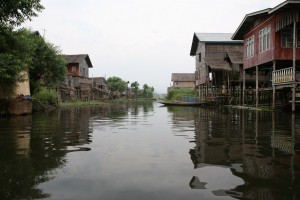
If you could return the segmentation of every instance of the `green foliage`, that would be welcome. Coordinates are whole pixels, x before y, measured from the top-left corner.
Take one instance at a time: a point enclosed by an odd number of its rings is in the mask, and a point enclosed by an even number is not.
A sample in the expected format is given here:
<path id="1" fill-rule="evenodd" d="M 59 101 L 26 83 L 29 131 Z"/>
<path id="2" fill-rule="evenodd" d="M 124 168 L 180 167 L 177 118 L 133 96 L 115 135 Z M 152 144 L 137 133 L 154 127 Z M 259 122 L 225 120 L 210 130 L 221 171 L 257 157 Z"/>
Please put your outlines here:
<path id="1" fill-rule="evenodd" d="M 181 88 L 177 89 L 173 89 L 169 91 L 168 92 L 167 96 L 167 100 L 173 100 L 180 101 L 182 97 L 187 96 L 197 96 L 197 91 L 193 89 Z"/>
<path id="2" fill-rule="evenodd" d="M 143 97 L 146 98 L 152 98 L 153 96 L 154 88 L 152 87 L 150 87 L 146 84 L 144 84 L 143 87 Z"/>
<path id="3" fill-rule="evenodd" d="M 0 83 L 4 88 L 4 90 L 9 90 L 13 84 L 17 81 L 23 81 L 23 77 L 20 76 L 20 71 L 28 69 L 28 67 L 32 62 L 31 57 L 33 50 L 32 38 L 27 36 L 32 35 L 28 30 L 24 29 L 17 31 L 13 31 L 8 28 L 0 28 Z"/>
<path id="4" fill-rule="evenodd" d="M 114 77 L 109 77 L 107 80 L 107 82 L 108 86 L 111 91 L 117 91 L 121 93 L 124 92 L 127 87 L 127 82 L 126 82 L 120 78 L 118 77 L 112 76 Z"/>
<path id="5" fill-rule="evenodd" d="M 60 51 L 57 47 L 50 43 L 45 42 L 43 38 L 39 36 L 34 42 L 35 46 L 34 52 L 32 56 L 32 64 L 29 68 L 31 89 L 33 93 L 39 90 L 39 86 L 44 86 L 50 88 L 57 86 L 64 78 L 66 73 L 66 64 L 64 58 L 60 55 Z"/>
<path id="6" fill-rule="evenodd" d="M 40 0 L 1 0 L 0 3 L 0 14 L 1 12 L 0 19 L 0 26 L 19 26 L 19 25 L 27 20 L 31 20 L 31 18 L 37 16 L 37 13 L 41 11 L 41 10 L 45 8 L 40 4 Z"/>
<path id="7" fill-rule="evenodd" d="M 58 95 L 56 91 L 42 87 L 33 97 L 33 98 L 38 99 L 39 102 L 45 105 L 49 105 L 56 106 L 58 105 Z"/>
<path id="8" fill-rule="evenodd" d="M 135 81 L 131 83 L 131 87 L 133 92 L 136 94 L 138 93 L 139 87 L 139 83 L 136 81 Z"/>
<path id="9" fill-rule="evenodd" d="M 30 79 L 31 89 L 31 93 L 35 93 L 40 86 L 53 87 L 57 84 L 64 78 L 66 71 L 65 62 L 60 54 L 59 49 L 53 45 L 44 41 L 44 39 L 39 35 L 27 29 L 20 29 L 16 31 L 13 31 L 9 28 L 0 28 L 0 85 L 4 86 L 4 90 L 9 90 L 16 81 L 23 81 L 19 73 L 23 70 L 28 70 Z"/>

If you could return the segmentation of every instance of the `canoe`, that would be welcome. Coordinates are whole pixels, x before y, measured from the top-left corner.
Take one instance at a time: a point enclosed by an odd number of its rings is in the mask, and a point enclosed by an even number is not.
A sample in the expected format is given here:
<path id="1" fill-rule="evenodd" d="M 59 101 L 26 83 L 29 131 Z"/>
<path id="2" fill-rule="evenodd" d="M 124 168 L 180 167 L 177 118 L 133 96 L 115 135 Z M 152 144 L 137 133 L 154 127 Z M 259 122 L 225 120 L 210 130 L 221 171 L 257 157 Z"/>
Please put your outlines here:
<path id="1" fill-rule="evenodd" d="M 179 101 L 175 102 L 158 102 L 166 106 L 199 106 L 204 105 L 204 103 L 196 102 L 182 102 Z"/>

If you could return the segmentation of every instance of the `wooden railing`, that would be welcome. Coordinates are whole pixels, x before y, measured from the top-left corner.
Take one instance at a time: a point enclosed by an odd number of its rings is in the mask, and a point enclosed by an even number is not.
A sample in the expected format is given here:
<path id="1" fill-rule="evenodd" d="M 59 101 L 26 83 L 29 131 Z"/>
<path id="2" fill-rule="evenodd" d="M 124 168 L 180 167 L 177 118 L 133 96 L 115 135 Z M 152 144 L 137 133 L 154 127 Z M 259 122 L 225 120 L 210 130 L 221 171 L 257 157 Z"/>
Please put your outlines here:
<path id="1" fill-rule="evenodd" d="M 286 83 L 293 82 L 294 80 L 294 74 L 295 72 L 293 67 L 289 67 L 291 68 L 287 68 L 279 70 L 275 70 L 272 75 L 273 75 L 272 77 L 273 85 Z"/>

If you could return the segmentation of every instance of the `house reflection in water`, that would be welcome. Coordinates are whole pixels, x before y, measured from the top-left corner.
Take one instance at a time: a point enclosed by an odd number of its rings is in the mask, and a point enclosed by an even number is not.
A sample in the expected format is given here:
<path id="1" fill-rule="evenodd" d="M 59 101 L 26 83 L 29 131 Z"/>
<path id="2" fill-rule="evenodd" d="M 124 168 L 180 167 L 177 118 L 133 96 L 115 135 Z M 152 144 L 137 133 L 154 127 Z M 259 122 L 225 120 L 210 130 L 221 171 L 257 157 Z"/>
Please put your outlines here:
<path id="1" fill-rule="evenodd" d="M 299 123 L 300 119 L 295 119 L 295 117 L 283 117 L 281 113 L 248 111 L 242 110 L 231 110 L 230 113 L 208 110 L 201 109 L 195 116 L 195 147 L 189 151 L 195 169 L 210 166 L 222 166 L 229 169 L 233 175 L 242 178 L 245 183 L 229 190 L 222 190 L 212 191 L 215 196 L 230 196 L 241 199 L 255 199 L 259 200 L 278 199 L 297 199 L 300 195 L 299 191 L 300 185 L 300 157 L 299 153 L 300 149 L 300 139 L 299 130 L 295 128 L 295 124 Z M 189 184 L 192 189 L 205 189 L 206 183 L 202 183 L 197 176 L 193 176 Z"/>

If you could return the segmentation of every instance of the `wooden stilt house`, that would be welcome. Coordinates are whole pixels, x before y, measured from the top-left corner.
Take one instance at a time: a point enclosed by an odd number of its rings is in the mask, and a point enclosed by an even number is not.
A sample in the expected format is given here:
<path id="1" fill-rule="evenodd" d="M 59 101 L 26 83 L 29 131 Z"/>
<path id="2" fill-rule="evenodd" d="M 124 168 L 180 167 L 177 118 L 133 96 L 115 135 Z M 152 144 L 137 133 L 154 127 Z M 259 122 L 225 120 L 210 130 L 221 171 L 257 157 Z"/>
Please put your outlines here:
<path id="1" fill-rule="evenodd" d="M 173 86 L 168 89 L 173 89 L 186 88 L 195 89 L 195 74 L 193 73 L 172 73 L 171 80 L 173 84 L 171 85 Z"/>
<path id="2" fill-rule="evenodd" d="M 190 55 L 195 57 L 195 63 L 196 67 L 195 74 L 196 86 L 199 92 L 199 97 L 201 101 L 215 101 L 222 98 L 228 100 L 235 95 L 239 96 L 236 92 L 241 86 L 242 80 L 240 72 L 242 68 L 243 58 L 242 60 L 243 52 L 243 41 L 239 40 L 235 41 L 231 39 L 232 35 L 231 33 L 194 33 L 190 54 Z"/>
<path id="3" fill-rule="evenodd" d="M 92 68 L 93 66 L 90 59 L 88 54 L 79 54 L 77 55 L 64 55 L 67 65 L 67 74 L 64 82 L 61 84 L 60 89 L 60 96 L 62 101 L 77 99 L 79 99 L 86 100 L 91 98 L 92 88 L 92 81 L 89 77 L 89 68 Z"/>
<path id="4" fill-rule="evenodd" d="M 234 40 L 244 40 L 244 59 L 243 63 L 244 67 L 244 74 L 251 74 L 256 77 L 255 92 L 256 107 L 259 103 L 261 94 L 265 91 L 271 91 L 273 109 L 281 96 L 282 97 L 281 102 L 291 102 L 292 107 L 292 111 L 295 111 L 296 98 L 299 94 L 300 66 L 300 25 L 299 21 L 300 13 L 300 1 L 291 0 L 287 0 L 273 8 L 270 8 L 247 14 L 231 38 Z M 259 81 L 259 76 L 264 76 L 265 80 L 267 80 L 267 84 L 261 84 Z"/>

